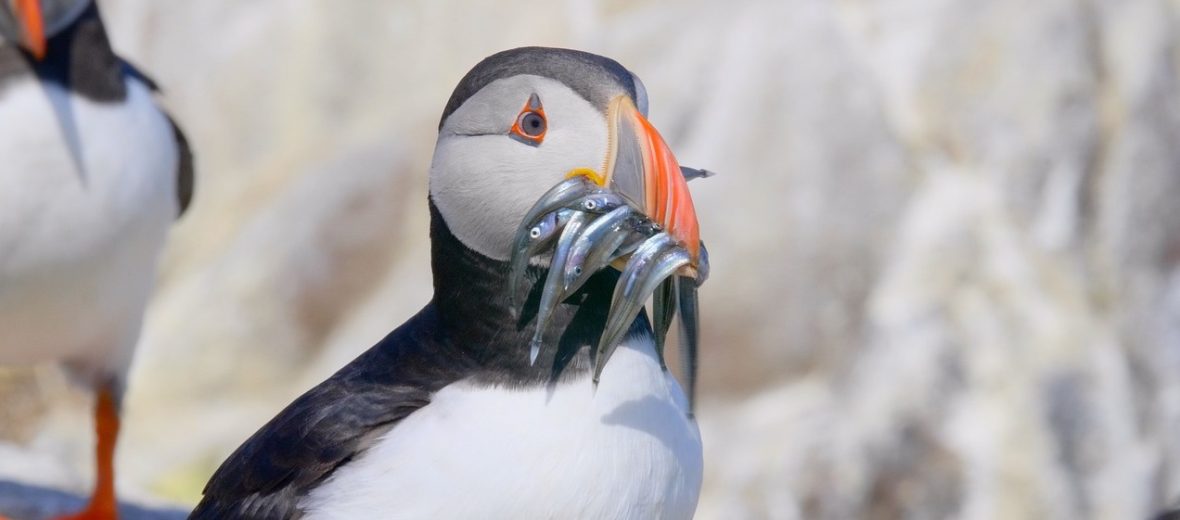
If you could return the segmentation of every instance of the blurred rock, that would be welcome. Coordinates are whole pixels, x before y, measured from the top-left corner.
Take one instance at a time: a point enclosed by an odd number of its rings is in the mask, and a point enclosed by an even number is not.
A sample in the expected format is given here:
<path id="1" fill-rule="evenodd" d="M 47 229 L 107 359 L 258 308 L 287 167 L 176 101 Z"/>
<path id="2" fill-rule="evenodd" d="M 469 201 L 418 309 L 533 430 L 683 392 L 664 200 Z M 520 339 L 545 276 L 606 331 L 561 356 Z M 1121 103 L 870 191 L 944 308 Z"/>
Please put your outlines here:
<path id="1" fill-rule="evenodd" d="M 573 46 L 615 57 L 645 79 L 653 118 L 684 164 L 716 170 L 719 176 L 691 184 L 714 269 L 702 293 L 705 316 L 701 425 L 708 452 L 700 518 L 1147 518 L 1180 501 L 1180 95 L 1180 2 L 1164 1 L 781 0 L 503 3 L 254 1 L 102 0 L 116 46 L 157 78 L 198 154 L 200 181 L 194 205 L 175 231 L 132 378 L 120 455 L 121 489 L 191 502 L 215 466 L 266 419 L 417 311 L 430 297 L 425 184 L 439 112 L 458 78 L 484 55 L 523 44 Z M 46 370 L 0 373 L 0 435 L 56 462 L 53 480 L 80 490 L 88 473 L 87 401 Z"/>
<path id="2" fill-rule="evenodd" d="M 0 481 L 0 515 L 6 516 L 12 520 L 45 520 L 76 512 L 86 505 L 87 498 L 68 494 L 51 489 L 8 482 Z M 187 517 L 187 511 L 174 509 L 150 509 L 127 504 L 120 504 L 119 515 L 122 520 L 182 520 Z"/>

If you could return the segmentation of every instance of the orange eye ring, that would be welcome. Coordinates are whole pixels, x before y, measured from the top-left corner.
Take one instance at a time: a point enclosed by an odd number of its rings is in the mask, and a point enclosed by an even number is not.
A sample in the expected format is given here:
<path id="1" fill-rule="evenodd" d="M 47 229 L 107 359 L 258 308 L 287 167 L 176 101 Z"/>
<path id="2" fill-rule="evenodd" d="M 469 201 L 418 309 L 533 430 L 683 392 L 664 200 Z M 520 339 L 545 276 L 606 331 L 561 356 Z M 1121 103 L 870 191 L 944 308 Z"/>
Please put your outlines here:
<path id="1" fill-rule="evenodd" d="M 537 95 L 532 94 L 516 118 L 510 132 L 512 137 L 522 142 L 535 146 L 542 142 L 547 132 L 548 125 L 544 110 Z"/>

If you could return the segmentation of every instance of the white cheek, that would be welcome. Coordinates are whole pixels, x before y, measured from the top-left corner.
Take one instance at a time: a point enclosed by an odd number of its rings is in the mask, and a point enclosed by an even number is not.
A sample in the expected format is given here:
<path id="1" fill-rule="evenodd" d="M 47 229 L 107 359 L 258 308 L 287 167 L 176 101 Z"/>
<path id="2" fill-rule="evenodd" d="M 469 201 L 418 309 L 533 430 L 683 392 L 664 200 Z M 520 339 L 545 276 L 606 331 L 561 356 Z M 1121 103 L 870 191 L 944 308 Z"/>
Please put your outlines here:
<path id="1" fill-rule="evenodd" d="M 532 178 L 536 173 L 525 174 L 510 158 L 528 159 L 527 153 L 513 152 L 508 146 L 528 147 L 503 136 L 479 136 L 475 137 L 450 137 L 439 140 L 432 166 L 430 191 L 433 200 L 452 232 L 465 244 L 481 254 L 495 259 L 506 260 L 512 235 L 523 214 L 518 208 L 528 208 L 547 189 L 541 179 Z M 553 179 L 561 179 L 558 173 Z"/>
<path id="2" fill-rule="evenodd" d="M 543 143 L 535 148 L 502 135 L 462 136 L 446 134 L 438 140 L 431 169 L 430 195 L 453 234 L 466 245 L 482 255 L 499 260 L 509 260 L 511 243 L 524 215 L 546 191 L 558 183 L 574 168 L 601 170 L 605 157 L 607 133 L 604 117 L 585 100 L 570 93 L 571 99 L 552 94 L 543 102 L 551 123 Z M 562 120 L 556 120 L 556 114 L 562 114 Z"/>

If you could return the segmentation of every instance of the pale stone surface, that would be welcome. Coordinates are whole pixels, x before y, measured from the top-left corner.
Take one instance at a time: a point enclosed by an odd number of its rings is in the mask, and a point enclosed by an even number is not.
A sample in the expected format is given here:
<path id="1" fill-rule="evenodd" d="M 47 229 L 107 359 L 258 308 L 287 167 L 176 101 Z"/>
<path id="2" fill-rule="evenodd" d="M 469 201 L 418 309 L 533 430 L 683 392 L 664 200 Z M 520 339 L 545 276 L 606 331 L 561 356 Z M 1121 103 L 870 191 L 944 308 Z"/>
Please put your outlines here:
<path id="1" fill-rule="evenodd" d="M 129 391 L 120 485 L 131 493 L 191 503 L 216 463 L 285 403 L 372 344 L 428 300 L 425 177 L 439 112 L 459 76 L 484 55 L 523 44 L 573 46 L 613 56 L 643 76 L 652 101 L 652 117 L 685 164 L 715 169 L 719 176 L 691 184 L 714 268 L 703 294 L 706 320 L 701 419 L 707 454 L 700 518 L 1145 518 L 1180 499 L 1180 1 L 773 0 L 519 3 L 110 0 L 103 4 L 118 47 L 157 77 L 198 153 L 200 180 L 195 204 L 174 234 Z M 88 463 L 86 401 L 53 375 L 0 377 L 1 398 L 28 420 L 0 426 L 3 437 L 46 455 L 66 488 L 85 490 Z"/>

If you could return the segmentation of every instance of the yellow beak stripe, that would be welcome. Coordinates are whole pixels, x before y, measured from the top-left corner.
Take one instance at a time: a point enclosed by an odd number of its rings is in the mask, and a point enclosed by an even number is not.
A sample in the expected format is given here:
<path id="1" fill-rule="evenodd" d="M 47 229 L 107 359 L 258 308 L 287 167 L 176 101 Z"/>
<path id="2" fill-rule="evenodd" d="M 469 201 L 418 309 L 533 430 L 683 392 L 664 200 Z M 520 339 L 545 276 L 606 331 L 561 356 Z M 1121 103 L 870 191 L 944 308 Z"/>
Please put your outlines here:
<path id="1" fill-rule="evenodd" d="M 606 186 L 606 179 L 595 170 L 588 168 L 576 168 L 571 170 L 566 174 L 566 178 L 572 178 L 576 176 L 583 176 L 588 178 L 599 186 Z"/>

